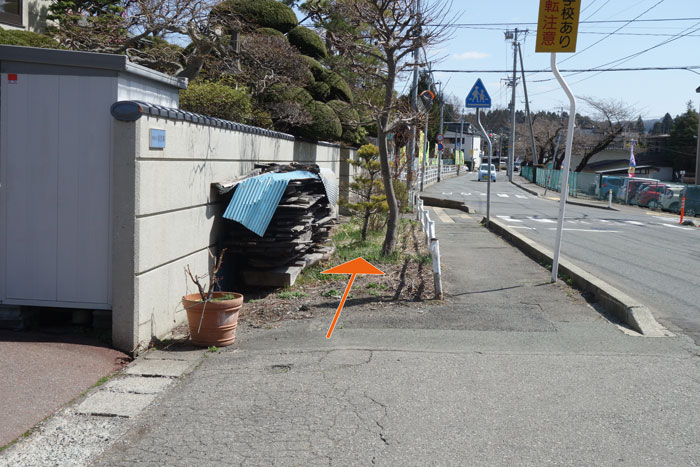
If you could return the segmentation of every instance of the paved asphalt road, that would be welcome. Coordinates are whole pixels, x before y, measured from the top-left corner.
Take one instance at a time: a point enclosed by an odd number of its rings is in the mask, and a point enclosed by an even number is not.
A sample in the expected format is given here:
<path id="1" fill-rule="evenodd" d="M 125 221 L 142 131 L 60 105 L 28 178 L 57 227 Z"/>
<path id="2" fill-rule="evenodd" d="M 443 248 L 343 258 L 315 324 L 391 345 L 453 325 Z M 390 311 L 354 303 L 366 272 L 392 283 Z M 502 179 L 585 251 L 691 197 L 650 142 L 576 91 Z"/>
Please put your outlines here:
<path id="1" fill-rule="evenodd" d="M 616 211 L 567 204 L 561 254 L 581 267 L 629 294 L 650 308 L 656 318 L 670 330 L 687 334 L 700 344 L 700 228 L 678 225 L 678 216 L 650 211 L 637 207 L 620 206 Z M 553 250 L 555 241 L 559 203 L 549 199 L 538 198 L 507 182 L 504 172 L 499 172 L 498 182 L 491 185 L 492 195 L 491 214 L 532 239 Z M 445 194 L 450 198 L 463 200 L 470 208 L 485 216 L 487 183 L 476 181 L 476 174 L 468 174 L 428 188 L 426 192 Z M 551 196 L 558 198 L 559 194 L 551 191 Z"/>

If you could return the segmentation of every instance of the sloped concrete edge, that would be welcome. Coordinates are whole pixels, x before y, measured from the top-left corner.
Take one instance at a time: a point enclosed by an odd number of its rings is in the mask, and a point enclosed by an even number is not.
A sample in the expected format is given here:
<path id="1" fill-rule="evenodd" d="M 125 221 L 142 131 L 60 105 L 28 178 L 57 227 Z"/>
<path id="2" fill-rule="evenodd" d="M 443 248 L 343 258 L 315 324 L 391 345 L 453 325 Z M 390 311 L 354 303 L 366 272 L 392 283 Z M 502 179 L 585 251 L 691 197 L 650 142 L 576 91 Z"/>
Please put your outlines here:
<path id="1" fill-rule="evenodd" d="M 569 276 L 577 288 L 592 294 L 598 302 L 618 320 L 643 335 L 649 337 L 663 337 L 674 335 L 657 322 L 649 309 L 618 289 L 594 276 L 567 260 L 560 257 L 559 266 L 559 274 Z M 511 229 L 501 222 L 491 219 L 487 226 L 490 230 L 504 238 L 536 261 L 551 265 L 553 261 L 553 252 L 534 241 Z M 486 223 L 485 217 L 482 222 Z"/>
<path id="2" fill-rule="evenodd" d="M 421 201 L 422 199 L 425 206 L 447 208 L 460 210 L 467 213 L 476 213 L 476 211 L 463 203 L 462 201 L 446 199 L 424 195 L 425 194 L 420 194 Z"/>

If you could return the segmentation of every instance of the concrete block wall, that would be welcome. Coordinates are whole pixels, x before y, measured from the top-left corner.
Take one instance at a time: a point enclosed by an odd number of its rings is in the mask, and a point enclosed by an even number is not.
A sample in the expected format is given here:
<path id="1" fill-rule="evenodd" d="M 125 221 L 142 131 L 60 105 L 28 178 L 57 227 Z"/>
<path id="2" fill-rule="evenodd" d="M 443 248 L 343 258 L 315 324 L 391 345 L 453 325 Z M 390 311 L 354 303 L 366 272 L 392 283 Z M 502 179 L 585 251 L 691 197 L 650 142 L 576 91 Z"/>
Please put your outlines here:
<path id="1" fill-rule="evenodd" d="M 210 265 L 209 248 L 214 247 L 220 227 L 220 215 L 226 207 L 211 187 L 212 182 L 223 182 L 237 178 L 253 170 L 256 163 L 288 163 L 292 161 L 315 163 L 341 174 L 341 150 L 345 157 L 352 157 L 352 151 L 328 144 L 314 144 L 295 140 L 287 135 L 273 136 L 233 130 L 187 121 L 145 114 L 135 121 L 114 121 L 113 204 L 113 343 L 119 349 L 136 353 L 146 347 L 153 337 L 162 337 L 174 327 L 186 320 L 186 314 L 180 302 L 183 295 L 195 292 L 196 288 L 185 275 L 185 267 L 189 264 L 194 274 L 207 274 Z M 165 149 L 149 149 L 149 129 L 166 130 Z"/>

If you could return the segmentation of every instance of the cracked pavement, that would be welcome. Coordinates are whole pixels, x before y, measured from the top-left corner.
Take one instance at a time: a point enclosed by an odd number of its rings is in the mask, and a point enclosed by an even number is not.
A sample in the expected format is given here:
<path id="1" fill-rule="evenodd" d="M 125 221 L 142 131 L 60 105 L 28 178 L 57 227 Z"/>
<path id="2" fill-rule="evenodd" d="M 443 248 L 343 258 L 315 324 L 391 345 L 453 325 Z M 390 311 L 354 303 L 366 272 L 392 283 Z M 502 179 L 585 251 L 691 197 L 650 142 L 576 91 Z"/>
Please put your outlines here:
<path id="1" fill-rule="evenodd" d="M 207 356 L 198 368 L 175 383 L 134 421 L 132 429 L 91 464 L 99 466 L 210 466 L 487 465 L 700 465 L 700 361 L 694 341 L 682 335 L 671 338 L 644 338 L 624 332 L 566 284 L 549 284 L 547 271 L 464 216 L 453 224 L 438 226 L 447 301 L 416 307 L 395 306 L 378 309 L 358 305 L 345 308 L 332 339 L 324 339 L 333 311 L 311 320 L 285 322 L 277 329 L 240 328 L 237 344 Z"/>

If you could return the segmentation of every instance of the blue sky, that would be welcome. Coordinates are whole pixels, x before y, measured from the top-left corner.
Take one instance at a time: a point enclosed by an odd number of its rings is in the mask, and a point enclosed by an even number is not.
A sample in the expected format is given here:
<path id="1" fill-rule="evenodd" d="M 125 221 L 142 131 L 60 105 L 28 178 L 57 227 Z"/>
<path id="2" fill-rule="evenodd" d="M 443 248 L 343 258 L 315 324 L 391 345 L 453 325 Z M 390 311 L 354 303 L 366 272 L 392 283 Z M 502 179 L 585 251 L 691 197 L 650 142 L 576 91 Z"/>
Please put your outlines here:
<path id="1" fill-rule="evenodd" d="M 665 41 L 673 40 L 622 63 L 617 62 L 605 67 L 662 67 L 700 65 L 700 2 L 696 0 L 581 0 L 581 21 L 637 20 L 632 22 L 584 23 L 579 25 L 577 54 L 557 54 L 560 70 L 594 68 L 655 46 Z M 449 19 L 459 23 L 477 23 L 484 26 L 455 29 L 454 38 L 428 51 L 430 61 L 442 57 L 442 61 L 433 65 L 433 69 L 484 70 L 512 70 L 513 65 L 513 50 L 510 42 L 504 39 L 505 29 L 531 30 L 522 42 L 523 59 L 526 70 L 549 69 L 550 53 L 535 53 L 535 32 L 540 0 L 509 0 L 497 2 L 454 0 Z M 583 73 L 566 78 L 576 96 L 619 100 L 635 109 L 635 113 L 646 119 L 662 117 L 668 111 L 673 117 L 685 111 L 687 101 L 692 100 L 696 111 L 700 102 L 700 95 L 694 91 L 700 86 L 700 68 L 695 73 L 686 70 Z M 446 93 L 456 96 L 462 103 L 477 78 L 481 78 L 490 94 L 494 107 L 507 107 L 511 93 L 504 83 L 507 73 L 438 73 L 434 77 L 443 83 Z M 568 109 L 568 100 L 550 72 L 526 74 L 528 92 L 532 111 Z M 517 89 L 516 109 L 524 109 L 524 94 L 520 83 Z M 577 112 L 590 115 L 594 112 L 579 100 Z M 674 21 L 642 21 L 640 20 L 683 19 Z M 396 86 L 400 92 L 404 86 L 403 82 Z M 496 25 L 491 23 L 515 23 L 507 25 Z"/>

